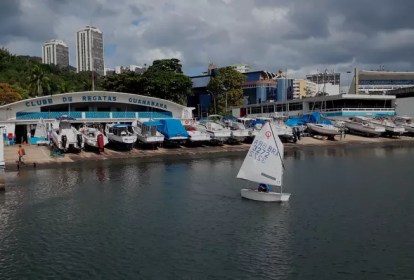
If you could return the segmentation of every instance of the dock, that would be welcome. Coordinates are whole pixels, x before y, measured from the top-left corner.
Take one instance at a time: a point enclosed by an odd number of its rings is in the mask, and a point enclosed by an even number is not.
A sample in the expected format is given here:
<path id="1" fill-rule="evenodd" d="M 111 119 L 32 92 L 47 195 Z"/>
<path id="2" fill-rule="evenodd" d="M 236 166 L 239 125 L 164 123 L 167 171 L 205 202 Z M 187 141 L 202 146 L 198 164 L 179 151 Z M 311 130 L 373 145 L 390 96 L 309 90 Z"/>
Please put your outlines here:
<path id="1" fill-rule="evenodd" d="M 53 155 L 50 146 L 22 145 L 25 149 L 26 153 L 24 164 L 18 164 L 18 145 L 4 146 L 4 157 L 6 166 L 6 170 L 15 170 L 21 168 L 40 168 L 44 166 L 49 166 L 87 161 L 118 160 L 135 158 L 186 157 L 203 157 L 214 154 L 239 153 L 248 151 L 250 144 L 243 143 L 241 144 L 231 145 L 227 144 L 220 146 L 213 146 L 209 145 L 194 147 L 181 146 L 174 148 L 169 148 L 159 147 L 155 149 L 147 149 L 135 148 L 130 151 L 119 151 L 107 148 L 101 153 L 87 151 L 83 151 L 79 153 L 67 153 L 60 156 Z M 300 150 L 314 149 L 330 147 L 330 148 L 341 147 L 372 147 L 391 146 L 395 147 L 402 146 L 414 146 L 414 137 L 402 136 L 398 138 L 370 138 L 352 135 L 347 134 L 344 139 L 329 140 L 322 138 L 304 137 L 296 143 L 284 143 L 285 152 Z"/>

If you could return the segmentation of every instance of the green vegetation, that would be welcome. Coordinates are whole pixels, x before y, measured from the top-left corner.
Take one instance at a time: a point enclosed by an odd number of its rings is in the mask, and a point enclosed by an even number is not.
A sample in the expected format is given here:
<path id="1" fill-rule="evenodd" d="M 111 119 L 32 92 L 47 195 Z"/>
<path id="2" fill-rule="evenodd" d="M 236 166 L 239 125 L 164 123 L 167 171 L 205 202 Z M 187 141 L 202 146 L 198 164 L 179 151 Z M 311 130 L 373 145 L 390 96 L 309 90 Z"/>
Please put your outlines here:
<path id="1" fill-rule="evenodd" d="M 85 91 L 92 89 L 92 72 L 87 72 L 76 73 L 74 70 L 63 69 L 53 65 L 46 65 L 41 63 L 38 58 L 17 56 L 11 54 L 4 48 L 0 50 L 0 84 L 0 96 L 1 94 L 0 104 L 4 104 L 31 97 L 70 92 Z M 156 97 L 186 105 L 187 101 L 187 96 L 191 94 L 192 80 L 183 74 L 181 65 L 178 59 L 155 60 L 144 74 L 138 74 L 128 71 L 121 74 L 105 77 L 100 77 L 95 74 L 95 90 L 102 90 L 131 93 Z"/>
<path id="2" fill-rule="evenodd" d="M 109 91 L 115 91 L 126 92 L 144 95 L 151 96 L 168 100 L 184 105 L 187 103 L 187 98 L 191 93 L 192 84 L 191 79 L 183 74 L 181 65 L 179 59 L 166 59 L 162 60 L 155 60 L 152 65 L 142 75 L 133 73 L 128 71 L 118 75 L 109 76 L 104 78 L 101 84 L 102 88 Z"/>
<path id="3" fill-rule="evenodd" d="M 91 89 L 91 73 L 76 73 L 67 69 L 62 69 L 53 65 L 47 65 L 43 64 L 37 59 L 32 57 L 18 56 L 10 54 L 8 50 L 2 48 L 0 51 L 0 83 L 6 83 L 11 85 L 21 96 L 23 98 L 62 93 L 67 92 L 82 91 Z"/>
<path id="4" fill-rule="evenodd" d="M 211 79 L 207 87 L 208 92 L 212 95 L 213 101 L 213 105 L 210 109 L 210 113 L 218 114 L 228 114 L 227 110 L 228 111 L 231 106 L 239 106 L 243 104 L 243 94 L 242 83 L 247 78 L 243 74 L 235 70 L 230 67 L 224 67 L 226 68 L 221 68 L 217 71 L 215 76 Z"/>

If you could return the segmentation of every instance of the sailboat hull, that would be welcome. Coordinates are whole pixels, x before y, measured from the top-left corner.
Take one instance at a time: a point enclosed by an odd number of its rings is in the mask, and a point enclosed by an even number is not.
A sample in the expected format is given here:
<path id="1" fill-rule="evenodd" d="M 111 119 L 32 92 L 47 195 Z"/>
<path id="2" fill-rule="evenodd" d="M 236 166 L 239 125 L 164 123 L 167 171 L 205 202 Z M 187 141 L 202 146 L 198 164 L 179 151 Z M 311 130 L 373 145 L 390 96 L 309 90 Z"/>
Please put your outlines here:
<path id="1" fill-rule="evenodd" d="M 257 190 L 249 189 L 241 189 L 241 196 L 244 198 L 257 201 L 268 202 L 279 202 L 288 201 L 290 197 L 290 194 L 288 193 L 267 192 L 258 192 Z"/>

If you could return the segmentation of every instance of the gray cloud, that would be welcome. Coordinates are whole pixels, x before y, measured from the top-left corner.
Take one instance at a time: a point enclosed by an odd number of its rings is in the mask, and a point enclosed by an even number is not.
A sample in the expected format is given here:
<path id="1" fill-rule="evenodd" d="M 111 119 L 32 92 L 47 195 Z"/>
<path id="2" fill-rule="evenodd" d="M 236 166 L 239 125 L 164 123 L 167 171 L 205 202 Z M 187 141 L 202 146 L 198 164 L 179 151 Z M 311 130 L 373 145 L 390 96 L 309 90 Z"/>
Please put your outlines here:
<path id="1" fill-rule="evenodd" d="M 76 31 L 89 23 L 98 27 L 104 32 L 104 40 L 108 48 L 106 66 L 151 63 L 153 59 L 174 56 L 182 59 L 186 72 L 206 66 L 211 61 L 221 66 L 237 63 L 248 63 L 255 69 L 275 70 L 286 67 L 301 75 L 308 71 L 326 68 L 347 70 L 356 67 L 372 69 L 382 65 L 391 70 L 414 70 L 414 22 L 411 18 L 414 2 L 406 0 L 395 1 L 387 0 L 365 1 L 297 0 L 293 1 L 277 0 L 200 0 L 191 2 L 183 0 L 173 2 L 166 0 L 120 0 L 115 2 L 111 0 L 46 0 L 42 1 L 20 0 L 2 0 L 0 12 L 0 45 L 10 48 L 11 53 L 39 55 L 42 42 L 53 38 L 64 39 L 69 45 L 72 65 L 74 64 Z"/>

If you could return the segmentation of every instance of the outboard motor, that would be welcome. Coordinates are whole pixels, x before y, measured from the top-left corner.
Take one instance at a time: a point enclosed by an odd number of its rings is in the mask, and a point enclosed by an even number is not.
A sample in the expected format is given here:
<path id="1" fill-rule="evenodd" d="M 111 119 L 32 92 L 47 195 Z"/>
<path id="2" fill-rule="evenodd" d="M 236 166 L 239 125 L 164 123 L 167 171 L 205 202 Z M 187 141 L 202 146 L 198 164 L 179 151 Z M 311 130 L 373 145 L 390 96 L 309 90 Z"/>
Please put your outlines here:
<path id="1" fill-rule="evenodd" d="M 82 149 L 82 145 L 83 139 L 81 134 L 77 134 L 77 142 L 79 149 Z"/>
<path id="2" fill-rule="evenodd" d="M 301 138 L 300 131 L 298 127 L 293 127 L 293 133 L 294 135 L 297 139 L 298 140 L 302 139 Z"/>
<path id="3" fill-rule="evenodd" d="M 97 142 L 99 150 L 99 152 L 103 152 L 104 150 L 104 139 L 102 134 L 99 134 L 97 137 Z"/>
<path id="4" fill-rule="evenodd" d="M 67 136 L 66 135 L 62 135 L 61 137 L 62 147 L 65 151 L 66 150 L 67 140 Z"/>

